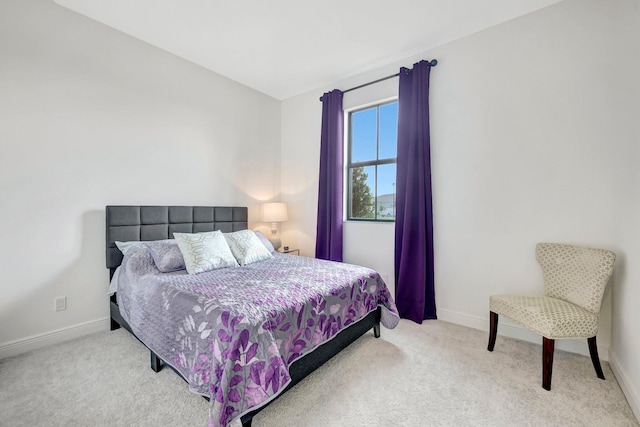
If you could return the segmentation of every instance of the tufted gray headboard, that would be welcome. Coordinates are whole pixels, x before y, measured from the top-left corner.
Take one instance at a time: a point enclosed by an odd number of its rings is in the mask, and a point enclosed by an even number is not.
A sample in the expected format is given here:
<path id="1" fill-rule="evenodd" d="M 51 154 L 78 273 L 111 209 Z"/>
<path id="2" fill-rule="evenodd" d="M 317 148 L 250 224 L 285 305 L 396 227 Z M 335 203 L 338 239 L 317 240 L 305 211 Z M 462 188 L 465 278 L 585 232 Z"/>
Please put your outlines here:
<path id="1" fill-rule="evenodd" d="M 114 241 L 142 241 L 159 240 L 173 238 L 173 232 L 193 233 L 219 230 L 223 232 L 229 232 L 248 229 L 248 212 L 247 207 L 211 207 L 189 206 L 106 206 L 106 267 L 112 271 L 121 264 L 123 256 Z"/>

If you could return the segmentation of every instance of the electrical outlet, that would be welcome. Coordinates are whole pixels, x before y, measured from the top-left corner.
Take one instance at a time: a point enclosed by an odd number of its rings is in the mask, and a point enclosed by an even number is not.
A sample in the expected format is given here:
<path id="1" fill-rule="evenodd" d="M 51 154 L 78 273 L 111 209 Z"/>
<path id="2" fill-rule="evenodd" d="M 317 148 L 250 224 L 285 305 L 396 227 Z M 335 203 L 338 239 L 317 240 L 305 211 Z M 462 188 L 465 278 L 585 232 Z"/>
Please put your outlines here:
<path id="1" fill-rule="evenodd" d="M 59 297 L 55 298 L 55 311 L 61 311 L 66 310 L 66 297 Z"/>

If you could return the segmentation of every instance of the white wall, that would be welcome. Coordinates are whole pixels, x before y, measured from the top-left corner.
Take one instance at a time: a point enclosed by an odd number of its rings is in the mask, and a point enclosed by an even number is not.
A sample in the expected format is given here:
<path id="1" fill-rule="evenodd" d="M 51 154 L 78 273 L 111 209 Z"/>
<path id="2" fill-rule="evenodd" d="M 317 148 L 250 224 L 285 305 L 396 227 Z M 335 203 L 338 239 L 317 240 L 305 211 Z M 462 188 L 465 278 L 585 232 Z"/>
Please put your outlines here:
<path id="1" fill-rule="evenodd" d="M 617 18 L 612 32 L 615 36 L 613 51 L 616 79 L 614 103 L 611 107 L 613 117 L 613 126 L 618 129 L 605 141 L 617 151 L 619 164 L 613 173 L 617 179 L 615 191 L 617 195 L 617 203 L 615 207 L 618 254 L 612 298 L 612 331 L 610 357 L 610 364 L 637 418 L 640 419 L 640 334 L 637 329 L 640 323 L 640 140 L 640 78 L 640 9 L 640 0 L 619 2 L 613 9 Z"/>
<path id="2" fill-rule="evenodd" d="M 13 354 L 39 344 L 106 327 L 108 273 L 105 267 L 104 207 L 108 204 L 248 205 L 251 227 L 259 220 L 259 202 L 276 196 L 280 177 L 280 102 L 68 10 L 48 0 L 3 0 L 0 4 L 0 219 L 3 229 L 0 247 L 0 357 Z M 55 296 L 67 296 L 68 310 L 54 313 Z"/>
<path id="3" fill-rule="evenodd" d="M 613 283 L 605 293 L 598 340 L 601 357 L 607 360 L 610 347 L 629 385 L 625 390 L 638 415 L 640 375 L 637 359 L 639 353 L 638 282 L 640 273 L 626 257 L 638 253 L 638 127 L 638 97 L 637 70 L 639 2 L 635 0 L 612 2 L 604 0 L 567 0 L 553 6 L 374 71 L 282 102 L 282 195 L 296 213 L 285 226 L 284 240 L 311 256 L 314 250 L 315 218 L 321 105 L 318 98 L 324 90 L 344 89 L 397 72 L 399 66 L 410 66 L 418 60 L 436 58 L 441 62 L 431 72 L 431 133 L 434 216 L 436 297 L 439 318 L 483 329 L 488 329 L 488 295 L 496 293 L 531 293 L 540 291 L 542 275 L 533 255 L 536 241 L 568 242 L 612 249 L 620 256 Z M 356 259 L 377 269 L 381 265 L 380 250 L 393 254 L 393 235 L 382 225 L 364 225 L 366 232 L 354 230 L 361 225 L 346 224 L 344 260 Z M 500 333 L 540 342 L 540 338 L 502 320 Z M 586 341 L 560 341 L 556 348 L 587 353 Z M 612 326 L 612 292 L 616 299 Z M 376 91 L 373 85 L 361 91 Z M 634 70 L 625 69 L 633 60 Z"/>

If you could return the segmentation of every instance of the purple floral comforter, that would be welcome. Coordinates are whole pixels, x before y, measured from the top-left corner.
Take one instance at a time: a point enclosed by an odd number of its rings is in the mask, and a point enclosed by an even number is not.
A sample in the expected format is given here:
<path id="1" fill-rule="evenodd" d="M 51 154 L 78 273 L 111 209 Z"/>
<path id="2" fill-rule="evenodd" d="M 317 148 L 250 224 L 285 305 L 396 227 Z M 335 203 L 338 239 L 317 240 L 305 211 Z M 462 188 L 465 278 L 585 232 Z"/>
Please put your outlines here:
<path id="1" fill-rule="evenodd" d="M 263 405 L 280 393 L 291 381 L 287 368 L 296 360 L 332 338 L 341 330 L 356 322 L 378 307 L 382 306 L 382 325 L 393 329 L 399 321 L 395 304 L 384 282 L 375 271 L 362 267 L 290 255 L 274 254 L 274 258 L 241 267 L 232 267 L 190 276 L 183 270 L 170 273 L 159 273 L 146 247 L 142 245 L 129 250 L 122 263 L 117 295 L 121 313 L 139 339 L 165 361 L 173 366 L 188 381 L 191 392 L 210 397 L 209 426 L 225 426 L 251 410 Z"/>

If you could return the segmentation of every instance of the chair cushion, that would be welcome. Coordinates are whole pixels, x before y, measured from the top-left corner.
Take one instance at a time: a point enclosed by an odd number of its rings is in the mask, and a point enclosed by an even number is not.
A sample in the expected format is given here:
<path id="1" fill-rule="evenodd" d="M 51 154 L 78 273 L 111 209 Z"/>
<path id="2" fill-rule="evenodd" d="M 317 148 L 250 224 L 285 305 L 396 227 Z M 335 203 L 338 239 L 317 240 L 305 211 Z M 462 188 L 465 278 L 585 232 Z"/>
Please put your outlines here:
<path id="1" fill-rule="evenodd" d="M 511 295 L 492 295 L 490 299 L 490 310 L 506 317 L 516 322 L 530 330 L 550 339 L 585 338 L 596 336 L 598 329 L 598 315 L 593 313 L 578 306 L 559 299 L 543 296 Z"/>

